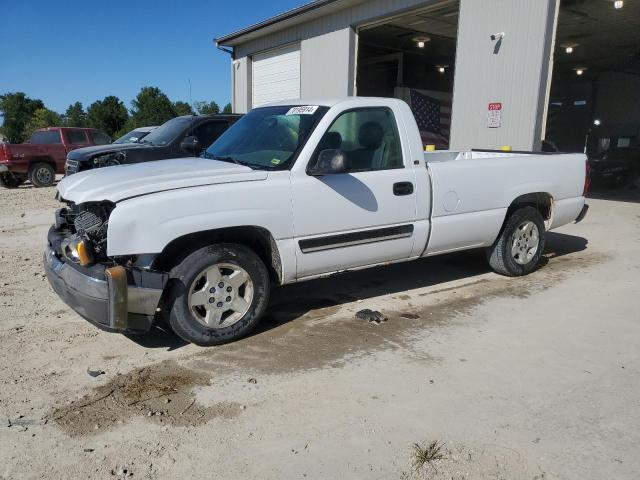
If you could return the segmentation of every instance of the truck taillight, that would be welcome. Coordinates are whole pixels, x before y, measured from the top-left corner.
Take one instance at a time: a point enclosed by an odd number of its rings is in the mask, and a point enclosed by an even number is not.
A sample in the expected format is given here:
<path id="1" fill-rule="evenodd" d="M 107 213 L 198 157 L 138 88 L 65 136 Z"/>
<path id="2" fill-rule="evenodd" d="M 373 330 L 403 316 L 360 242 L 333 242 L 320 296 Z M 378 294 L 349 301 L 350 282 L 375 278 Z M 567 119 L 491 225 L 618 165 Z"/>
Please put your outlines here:
<path id="1" fill-rule="evenodd" d="M 0 143 L 0 162 L 6 162 L 10 161 L 11 157 L 11 154 L 7 145 L 7 144 L 2 143 L 1 145 Z"/>
<path id="2" fill-rule="evenodd" d="M 589 192 L 590 186 L 591 180 L 590 182 L 591 166 L 587 160 L 585 163 L 585 178 L 583 192 L 583 196 L 586 196 Z"/>

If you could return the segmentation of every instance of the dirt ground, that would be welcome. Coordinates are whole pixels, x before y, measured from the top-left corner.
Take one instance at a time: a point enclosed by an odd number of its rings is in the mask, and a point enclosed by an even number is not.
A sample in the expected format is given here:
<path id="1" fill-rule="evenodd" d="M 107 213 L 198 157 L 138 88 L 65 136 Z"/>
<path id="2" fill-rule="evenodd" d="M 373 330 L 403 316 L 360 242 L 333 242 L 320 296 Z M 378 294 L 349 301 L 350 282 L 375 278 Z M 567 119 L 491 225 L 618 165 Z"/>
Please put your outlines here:
<path id="1" fill-rule="evenodd" d="M 550 234 L 543 268 L 526 278 L 508 279 L 490 272 L 480 251 L 422 260 L 285 287 L 276 291 L 268 314 L 256 334 L 230 345 L 208 349 L 187 345 L 165 332 L 130 338 L 97 330 L 66 307 L 50 289 L 40 264 L 46 232 L 53 219 L 55 189 L 0 190 L 0 477 L 15 479 L 122 478 L 327 479 L 637 479 L 640 471 L 640 307 L 640 193 L 627 191 L 613 199 L 590 199 L 591 209 L 585 221 Z M 389 319 L 377 326 L 356 318 L 354 313 L 364 308 L 381 310 Z"/>

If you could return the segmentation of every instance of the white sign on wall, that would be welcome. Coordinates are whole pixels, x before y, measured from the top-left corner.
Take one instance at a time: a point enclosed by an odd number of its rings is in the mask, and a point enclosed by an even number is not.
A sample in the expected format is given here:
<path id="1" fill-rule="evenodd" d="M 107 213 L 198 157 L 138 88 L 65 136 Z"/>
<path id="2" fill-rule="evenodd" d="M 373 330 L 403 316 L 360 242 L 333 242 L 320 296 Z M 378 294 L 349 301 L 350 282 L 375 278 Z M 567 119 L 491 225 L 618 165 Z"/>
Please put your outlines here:
<path id="1" fill-rule="evenodd" d="M 487 124 L 488 128 L 497 128 L 501 127 L 502 111 L 502 104 L 498 102 L 493 103 L 488 103 L 488 111 Z"/>

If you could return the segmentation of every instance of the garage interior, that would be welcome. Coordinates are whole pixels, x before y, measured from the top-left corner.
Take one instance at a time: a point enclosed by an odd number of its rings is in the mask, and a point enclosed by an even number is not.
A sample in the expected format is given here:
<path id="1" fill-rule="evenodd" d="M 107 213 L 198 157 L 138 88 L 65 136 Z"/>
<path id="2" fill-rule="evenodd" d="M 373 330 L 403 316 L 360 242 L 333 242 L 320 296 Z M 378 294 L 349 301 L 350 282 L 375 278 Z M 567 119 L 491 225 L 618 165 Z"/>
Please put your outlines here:
<path id="1" fill-rule="evenodd" d="M 557 26 L 554 56 L 554 64 L 546 128 L 546 139 L 550 148 L 570 152 L 586 152 L 590 157 L 611 149 L 637 147 L 640 143 L 640 2 L 629 0 L 620 1 L 606 0 L 562 0 Z"/>
<path id="2" fill-rule="evenodd" d="M 357 57 L 356 90 L 358 96 L 383 96 L 403 99 L 410 105 L 418 123 L 424 144 L 433 144 L 439 149 L 448 149 L 449 141 L 456 44 L 459 8 L 459 1 L 448 1 L 426 9 L 417 10 L 363 27 L 358 30 L 358 50 Z"/>

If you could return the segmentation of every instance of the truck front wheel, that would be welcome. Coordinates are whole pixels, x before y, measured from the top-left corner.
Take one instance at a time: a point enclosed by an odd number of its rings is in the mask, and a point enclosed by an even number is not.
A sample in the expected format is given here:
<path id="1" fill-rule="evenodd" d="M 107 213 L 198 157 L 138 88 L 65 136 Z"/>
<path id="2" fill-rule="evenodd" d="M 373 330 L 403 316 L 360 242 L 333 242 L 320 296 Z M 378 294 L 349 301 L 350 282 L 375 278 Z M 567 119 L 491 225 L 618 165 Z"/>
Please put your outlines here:
<path id="1" fill-rule="evenodd" d="M 258 255 L 245 246 L 236 244 L 217 244 L 199 249 L 190 254 L 170 271 L 169 314 L 168 321 L 174 332 L 184 340 L 202 346 L 210 346 L 230 342 L 247 334 L 259 321 L 267 306 L 270 292 L 270 281 L 267 269 Z"/>
<path id="2" fill-rule="evenodd" d="M 498 238 L 487 251 L 487 255 L 490 266 L 497 273 L 508 276 L 520 276 L 528 274 L 535 270 L 539 263 L 545 246 L 545 233 L 544 222 L 538 210 L 532 207 L 524 207 L 514 211 L 508 219 Z"/>
<path id="3" fill-rule="evenodd" d="M 32 184 L 36 187 L 48 187 L 53 185 L 55 180 L 55 169 L 50 164 L 46 163 L 37 163 L 32 165 L 29 171 L 29 179 Z"/>

